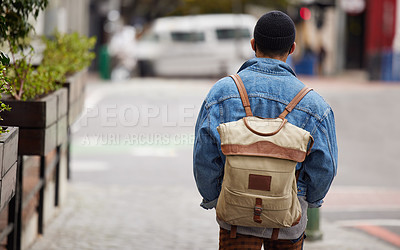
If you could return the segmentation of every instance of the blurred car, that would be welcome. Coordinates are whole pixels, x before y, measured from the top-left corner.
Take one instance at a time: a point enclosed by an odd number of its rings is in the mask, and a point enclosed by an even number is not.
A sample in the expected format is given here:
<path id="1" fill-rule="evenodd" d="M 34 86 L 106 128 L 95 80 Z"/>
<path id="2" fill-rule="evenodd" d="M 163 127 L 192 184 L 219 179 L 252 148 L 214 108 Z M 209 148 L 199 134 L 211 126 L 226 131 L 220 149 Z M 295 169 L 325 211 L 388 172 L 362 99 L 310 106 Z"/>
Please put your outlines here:
<path id="1" fill-rule="evenodd" d="M 254 56 L 254 51 L 251 50 L 250 40 L 256 20 L 254 16 L 243 14 L 212 14 L 208 15 L 197 15 L 173 17 L 165 17 L 156 19 L 151 28 L 139 40 L 137 46 L 137 59 L 140 75 L 145 76 L 201 76 L 205 77 L 220 76 L 235 73 L 243 62 L 245 60 Z"/>

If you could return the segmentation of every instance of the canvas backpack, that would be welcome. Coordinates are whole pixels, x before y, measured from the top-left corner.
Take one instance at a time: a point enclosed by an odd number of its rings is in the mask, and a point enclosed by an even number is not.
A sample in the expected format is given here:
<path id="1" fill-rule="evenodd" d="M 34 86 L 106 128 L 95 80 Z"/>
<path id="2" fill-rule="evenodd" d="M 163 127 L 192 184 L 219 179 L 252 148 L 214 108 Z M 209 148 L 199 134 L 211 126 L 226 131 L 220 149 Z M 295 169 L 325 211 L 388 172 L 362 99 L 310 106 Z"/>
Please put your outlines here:
<path id="1" fill-rule="evenodd" d="M 297 197 L 296 166 L 298 162 L 303 162 L 313 143 L 313 139 L 309 132 L 290 123 L 285 118 L 308 92 L 313 89 L 304 87 L 285 108 L 278 118 L 263 118 L 253 116 L 251 110 L 246 90 L 239 75 L 231 75 L 236 84 L 246 113 L 245 117 L 237 121 L 220 124 L 217 129 L 221 139 L 221 149 L 226 158 L 223 181 L 221 190 L 216 208 L 217 217 L 231 225 L 237 226 L 262 227 L 278 229 L 290 227 L 299 223 L 301 216 L 301 207 Z"/>

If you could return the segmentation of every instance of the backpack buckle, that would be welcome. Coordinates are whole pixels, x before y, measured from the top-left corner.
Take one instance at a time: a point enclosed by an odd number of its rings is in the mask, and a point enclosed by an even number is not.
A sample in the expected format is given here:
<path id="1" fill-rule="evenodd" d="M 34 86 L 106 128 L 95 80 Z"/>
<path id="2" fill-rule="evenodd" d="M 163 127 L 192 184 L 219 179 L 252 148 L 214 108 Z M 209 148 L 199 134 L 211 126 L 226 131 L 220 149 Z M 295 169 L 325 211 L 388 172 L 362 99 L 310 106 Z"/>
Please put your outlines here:
<path id="1" fill-rule="evenodd" d="M 254 215 L 257 216 L 261 216 L 261 214 L 263 210 L 263 208 L 261 207 L 256 205 L 254 208 Z"/>
<path id="2" fill-rule="evenodd" d="M 262 203 L 262 199 L 260 198 L 256 198 L 256 203 L 254 209 L 254 216 L 253 218 L 254 222 L 258 223 L 262 223 L 261 216 L 262 210 L 263 212 Z"/>

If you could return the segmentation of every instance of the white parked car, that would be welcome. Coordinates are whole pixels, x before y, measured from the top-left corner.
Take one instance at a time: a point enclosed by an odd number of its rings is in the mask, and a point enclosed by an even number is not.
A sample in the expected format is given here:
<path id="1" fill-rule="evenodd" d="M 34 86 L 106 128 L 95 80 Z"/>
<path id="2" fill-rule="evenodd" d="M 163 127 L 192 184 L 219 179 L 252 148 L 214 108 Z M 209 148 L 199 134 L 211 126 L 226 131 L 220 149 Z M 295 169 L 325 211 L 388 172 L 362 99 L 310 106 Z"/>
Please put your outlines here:
<path id="1" fill-rule="evenodd" d="M 156 19 L 152 26 L 138 42 L 137 47 L 137 58 L 140 75 L 169 76 L 220 76 L 235 73 L 244 61 L 254 56 L 254 51 L 251 50 L 250 40 L 256 21 L 254 16 L 243 14 L 212 14 L 208 15 L 199 15 L 172 17 L 165 17 Z"/>

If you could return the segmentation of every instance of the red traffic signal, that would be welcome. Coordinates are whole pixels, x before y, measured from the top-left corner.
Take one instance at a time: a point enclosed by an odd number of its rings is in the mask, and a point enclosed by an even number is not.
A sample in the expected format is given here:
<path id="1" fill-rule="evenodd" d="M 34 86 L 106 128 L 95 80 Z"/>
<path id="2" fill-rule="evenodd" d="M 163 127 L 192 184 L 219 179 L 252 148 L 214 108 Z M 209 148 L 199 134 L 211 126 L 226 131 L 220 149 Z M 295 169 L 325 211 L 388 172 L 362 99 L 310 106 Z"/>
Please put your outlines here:
<path id="1" fill-rule="evenodd" d="M 301 9 L 300 7 L 300 17 L 304 20 L 309 20 L 311 17 L 311 13 L 310 9 L 306 7 L 302 7 Z"/>

